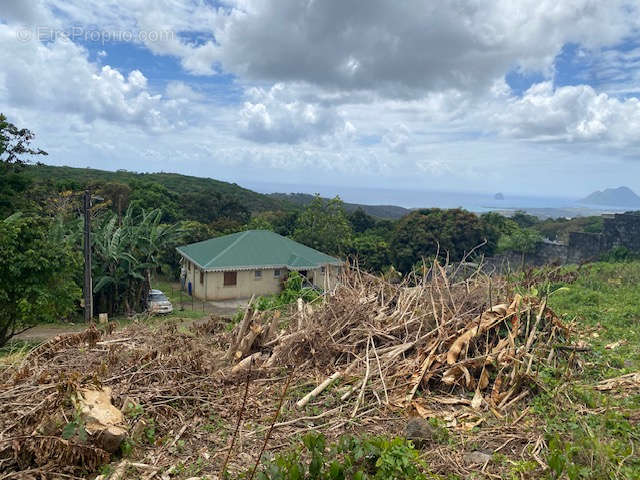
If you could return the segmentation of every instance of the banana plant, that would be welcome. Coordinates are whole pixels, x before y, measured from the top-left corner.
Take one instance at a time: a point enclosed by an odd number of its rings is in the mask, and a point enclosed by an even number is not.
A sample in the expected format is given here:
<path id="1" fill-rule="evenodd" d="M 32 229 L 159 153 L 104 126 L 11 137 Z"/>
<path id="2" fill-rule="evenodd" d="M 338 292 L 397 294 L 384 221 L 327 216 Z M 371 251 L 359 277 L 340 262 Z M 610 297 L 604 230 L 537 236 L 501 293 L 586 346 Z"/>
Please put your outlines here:
<path id="1" fill-rule="evenodd" d="M 162 213 L 161 209 L 145 210 L 130 206 L 119 223 L 116 214 L 106 213 L 96 221 L 93 236 L 93 261 L 95 284 L 94 293 L 99 295 L 110 312 L 128 311 L 141 308 L 147 291 L 150 287 L 151 272 L 159 267 L 159 260 L 163 251 L 174 246 L 182 238 L 183 232 L 179 225 L 168 225 L 161 223 Z"/>

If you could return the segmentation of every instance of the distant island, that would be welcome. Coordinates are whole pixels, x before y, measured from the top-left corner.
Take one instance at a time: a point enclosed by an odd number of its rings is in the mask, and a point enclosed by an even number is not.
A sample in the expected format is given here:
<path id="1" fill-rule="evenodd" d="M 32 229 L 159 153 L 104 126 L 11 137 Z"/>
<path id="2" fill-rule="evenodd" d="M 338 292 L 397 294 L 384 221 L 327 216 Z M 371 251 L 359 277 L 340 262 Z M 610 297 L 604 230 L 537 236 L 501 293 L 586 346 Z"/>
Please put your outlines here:
<path id="1" fill-rule="evenodd" d="M 630 207 L 640 207 L 640 197 L 633 192 L 630 188 L 622 186 L 617 188 L 608 188 L 602 191 L 596 191 L 580 201 L 580 203 L 594 205 Z"/>
<path id="2" fill-rule="evenodd" d="M 503 193 L 499 192 L 495 194 L 494 197 L 495 200 L 504 200 L 504 196 Z"/>

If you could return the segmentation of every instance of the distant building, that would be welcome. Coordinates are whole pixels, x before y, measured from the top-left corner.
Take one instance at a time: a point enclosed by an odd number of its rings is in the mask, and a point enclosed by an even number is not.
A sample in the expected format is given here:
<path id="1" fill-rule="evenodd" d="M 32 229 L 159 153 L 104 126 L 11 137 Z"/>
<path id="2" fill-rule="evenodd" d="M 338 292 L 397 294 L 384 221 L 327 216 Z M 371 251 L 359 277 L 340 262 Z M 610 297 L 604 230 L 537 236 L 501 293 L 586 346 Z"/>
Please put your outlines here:
<path id="1" fill-rule="evenodd" d="M 186 269 L 186 283 L 191 282 L 194 297 L 203 300 L 223 300 L 247 298 L 253 296 L 275 294 L 281 291 L 283 282 L 289 271 L 298 271 L 312 284 L 321 289 L 332 288 L 335 283 L 340 269 L 344 262 L 328 255 L 272 232 L 264 230 L 249 230 L 183 246 L 177 248 Z"/>

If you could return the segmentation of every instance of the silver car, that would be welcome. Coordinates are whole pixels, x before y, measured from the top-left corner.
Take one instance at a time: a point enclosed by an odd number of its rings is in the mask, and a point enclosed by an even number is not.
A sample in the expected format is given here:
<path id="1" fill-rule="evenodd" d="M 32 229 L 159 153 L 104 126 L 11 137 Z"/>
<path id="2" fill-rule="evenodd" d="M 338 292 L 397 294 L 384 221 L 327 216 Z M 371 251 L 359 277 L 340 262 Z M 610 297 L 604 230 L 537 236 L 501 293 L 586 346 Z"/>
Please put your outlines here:
<path id="1" fill-rule="evenodd" d="M 148 299 L 148 309 L 150 313 L 168 314 L 173 312 L 173 307 L 169 299 L 165 296 L 163 292 L 159 290 L 154 289 L 149 292 Z"/>

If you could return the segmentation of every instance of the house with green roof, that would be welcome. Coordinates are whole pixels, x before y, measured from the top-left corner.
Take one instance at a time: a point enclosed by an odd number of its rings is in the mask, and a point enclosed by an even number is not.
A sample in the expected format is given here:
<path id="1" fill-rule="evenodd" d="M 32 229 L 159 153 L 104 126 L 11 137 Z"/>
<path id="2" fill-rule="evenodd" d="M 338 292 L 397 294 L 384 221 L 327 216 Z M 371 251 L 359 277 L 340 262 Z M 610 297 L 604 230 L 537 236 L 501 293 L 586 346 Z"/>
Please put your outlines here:
<path id="1" fill-rule="evenodd" d="M 194 297 L 204 300 L 222 300 L 248 298 L 252 296 L 275 294 L 281 291 L 283 282 L 289 271 L 298 271 L 314 285 L 319 288 L 327 289 L 332 287 L 343 264 L 342 261 L 270 231 L 262 230 L 250 230 L 177 247 L 186 271 L 186 283 L 191 283 L 191 289 Z"/>

